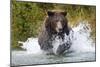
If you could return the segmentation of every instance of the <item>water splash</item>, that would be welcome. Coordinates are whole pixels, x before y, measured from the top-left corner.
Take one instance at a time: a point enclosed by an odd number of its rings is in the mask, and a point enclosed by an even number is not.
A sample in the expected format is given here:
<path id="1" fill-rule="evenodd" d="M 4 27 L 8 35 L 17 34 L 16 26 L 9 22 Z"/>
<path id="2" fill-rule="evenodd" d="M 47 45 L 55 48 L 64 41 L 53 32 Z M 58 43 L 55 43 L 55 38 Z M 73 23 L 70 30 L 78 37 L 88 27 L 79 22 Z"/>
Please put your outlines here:
<path id="1" fill-rule="evenodd" d="M 91 30 L 89 24 L 85 22 L 80 22 L 82 23 L 79 23 L 76 27 L 72 28 L 74 32 L 73 31 L 73 36 L 71 40 L 72 40 L 72 45 L 70 49 L 70 51 L 79 52 L 86 52 L 90 51 L 94 52 L 95 50 L 95 43 L 93 43 L 93 41 L 90 36 Z M 23 48 L 27 50 L 27 53 L 31 53 L 36 54 L 37 53 L 41 53 L 41 50 L 39 45 L 38 44 L 38 38 L 28 38 L 27 41 L 23 42 L 19 42 L 21 41 L 18 42 L 23 44 L 22 48 Z"/>
<path id="2" fill-rule="evenodd" d="M 89 51 L 95 52 L 95 43 L 93 43 L 93 41 L 90 36 L 91 31 L 90 24 L 89 26 L 88 22 L 86 23 L 87 22 L 82 22 L 80 23 L 75 27 L 73 29 L 74 32 L 73 37 L 72 44 L 73 42 L 71 49 L 69 50 L 72 50 L 76 52 L 91 52 Z"/>
<path id="3" fill-rule="evenodd" d="M 28 51 L 27 52 L 27 53 L 31 53 L 35 54 L 41 52 L 40 47 L 38 44 L 38 38 L 28 38 L 27 41 L 23 42 L 19 42 L 21 41 L 18 42 L 23 44 L 23 46 L 20 46 Z"/>

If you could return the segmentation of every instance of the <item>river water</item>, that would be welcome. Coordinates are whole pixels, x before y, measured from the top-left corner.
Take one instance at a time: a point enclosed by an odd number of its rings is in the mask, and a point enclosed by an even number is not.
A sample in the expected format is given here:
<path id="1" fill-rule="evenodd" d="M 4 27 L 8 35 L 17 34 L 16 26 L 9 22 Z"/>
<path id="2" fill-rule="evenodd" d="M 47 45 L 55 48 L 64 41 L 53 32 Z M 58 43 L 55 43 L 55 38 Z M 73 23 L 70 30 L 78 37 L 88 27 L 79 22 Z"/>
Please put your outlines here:
<path id="1" fill-rule="evenodd" d="M 31 65 L 46 64 L 57 63 L 76 62 L 95 61 L 95 59 L 96 61 L 95 56 L 96 58 L 95 53 L 96 55 L 95 50 L 95 42 L 91 39 L 90 35 L 91 31 L 89 24 L 87 24 L 83 22 L 77 25 L 77 26 L 72 28 L 74 32 L 72 41 L 72 45 L 70 49 L 63 55 L 57 56 L 59 55 L 48 55 L 44 54 L 42 50 L 41 50 L 39 45 L 38 44 L 38 38 L 28 38 L 27 41 L 23 42 L 20 41 L 18 42 L 23 44 L 22 48 L 26 49 L 25 51 L 13 50 L 11 52 L 11 64 L 12 66 L 23 65 Z"/>

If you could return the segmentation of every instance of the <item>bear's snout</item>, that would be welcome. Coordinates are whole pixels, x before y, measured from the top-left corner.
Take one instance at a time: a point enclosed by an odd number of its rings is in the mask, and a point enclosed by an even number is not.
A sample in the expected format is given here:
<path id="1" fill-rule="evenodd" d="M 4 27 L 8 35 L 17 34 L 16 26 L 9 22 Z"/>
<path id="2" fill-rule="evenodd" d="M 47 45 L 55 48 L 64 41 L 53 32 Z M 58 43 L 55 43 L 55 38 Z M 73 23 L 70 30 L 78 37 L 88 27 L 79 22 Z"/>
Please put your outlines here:
<path id="1" fill-rule="evenodd" d="M 61 22 L 59 22 L 61 21 L 57 22 L 56 30 L 58 33 L 63 31 L 63 27 Z"/>

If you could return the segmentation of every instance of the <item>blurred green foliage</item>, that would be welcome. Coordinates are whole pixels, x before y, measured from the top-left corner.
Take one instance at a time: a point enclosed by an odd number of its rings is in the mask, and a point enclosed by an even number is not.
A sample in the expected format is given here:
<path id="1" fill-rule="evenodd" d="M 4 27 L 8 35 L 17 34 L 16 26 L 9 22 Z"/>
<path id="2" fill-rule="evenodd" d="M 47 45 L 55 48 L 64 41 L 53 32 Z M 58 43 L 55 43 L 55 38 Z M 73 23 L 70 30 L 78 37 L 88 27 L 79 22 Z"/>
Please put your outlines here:
<path id="1" fill-rule="evenodd" d="M 76 25 L 79 21 L 87 20 L 91 26 L 92 30 L 92 33 L 91 34 L 95 40 L 95 38 L 96 18 L 96 6 L 90 6 L 74 5 L 59 4 L 49 3 L 39 3 L 27 2 L 23 2 L 19 1 L 21 2 L 14 0 L 12 0 L 11 9 L 11 21 L 12 19 L 11 24 L 11 47 L 16 48 L 18 48 L 19 47 L 18 42 L 19 41 L 25 41 L 28 39 L 26 38 L 33 37 L 37 37 L 43 23 L 45 18 L 46 18 L 47 14 L 45 13 L 49 10 L 62 10 L 67 11 L 67 17 L 71 25 L 72 26 Z"/>

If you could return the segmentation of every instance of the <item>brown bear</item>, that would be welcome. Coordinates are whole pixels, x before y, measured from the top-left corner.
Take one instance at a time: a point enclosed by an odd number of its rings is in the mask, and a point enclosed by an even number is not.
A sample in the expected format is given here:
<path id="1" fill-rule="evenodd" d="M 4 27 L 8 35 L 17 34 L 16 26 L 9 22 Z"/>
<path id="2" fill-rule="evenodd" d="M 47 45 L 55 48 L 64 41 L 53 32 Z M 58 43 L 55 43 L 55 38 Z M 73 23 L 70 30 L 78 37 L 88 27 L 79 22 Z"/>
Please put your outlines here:
<path id="1" fill-rule="evenodd" d="M 71 28 L 69 28 L 68 23 L 68 21 L 66 17 L 67 13 L 68 12 L 60 11 L 49 11 L 47 12 L 48 16 L 45 21 L 44 26 L 38 38 L 38 42 L 40 46 L 41 50 L 46 51 L 48 53 L 52 53 L 60 55 L 60 54 L 64 53 L 64 51 L 69 49 L 71 45 L 72 44 L 70 44 L 66 41 L 65 43 L 61 43 L 63 40 L 64 42 L 65 37 L 64 39 L 66 33 L 67 37 L 68 36 L 70 32 Z M 59 38 L 59 42 L 58 40 Z M 57 43 L 58 42 L 60 43 Z"/>

